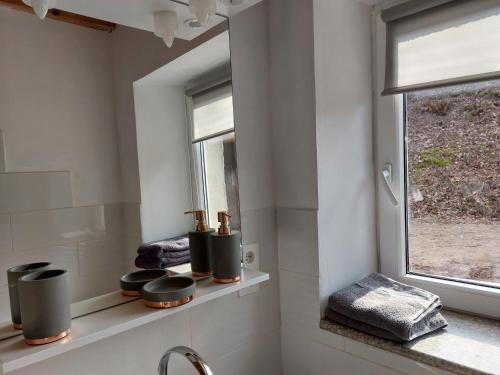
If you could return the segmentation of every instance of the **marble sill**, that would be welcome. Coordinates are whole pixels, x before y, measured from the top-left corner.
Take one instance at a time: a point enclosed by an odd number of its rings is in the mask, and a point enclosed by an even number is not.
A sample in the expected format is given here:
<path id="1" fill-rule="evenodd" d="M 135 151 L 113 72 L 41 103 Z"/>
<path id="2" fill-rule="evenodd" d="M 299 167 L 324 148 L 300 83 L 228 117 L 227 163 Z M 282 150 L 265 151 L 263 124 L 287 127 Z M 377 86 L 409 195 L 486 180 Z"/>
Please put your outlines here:
<path id="1" fill-rule="evenodd" d="M 407 343 L 397 343 L 372 336 L 327 320 L 321 320 L 320 328 L 365 344 L 400 355 L 436 368 L 463 375 L 483 375 L 500 374 L 500 321 L 487 319 L 450 311 L 442 312 L 450 325 L 446 328 Z"/>

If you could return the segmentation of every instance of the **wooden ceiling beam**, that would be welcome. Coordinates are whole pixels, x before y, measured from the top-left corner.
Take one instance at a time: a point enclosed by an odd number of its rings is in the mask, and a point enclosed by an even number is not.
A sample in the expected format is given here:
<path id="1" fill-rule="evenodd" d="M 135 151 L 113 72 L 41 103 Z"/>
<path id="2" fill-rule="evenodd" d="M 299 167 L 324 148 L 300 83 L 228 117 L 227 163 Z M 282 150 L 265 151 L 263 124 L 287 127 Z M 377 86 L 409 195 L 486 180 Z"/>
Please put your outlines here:
<path id="1" fill-rule="evenodd" d="M 73 24 L 98 30 L 102 31 L 111 32 L 116 28 L 116 24 L 106 21 L 66 11 L 54 8 L 48 10 L 46 17 L 54 20 Z M 34 14 L 33 10 L 29 5 L 24 4 L 22 0 L 0 0 L 0 6 L 5 6 L 15 10 L 21 11 Z"/>

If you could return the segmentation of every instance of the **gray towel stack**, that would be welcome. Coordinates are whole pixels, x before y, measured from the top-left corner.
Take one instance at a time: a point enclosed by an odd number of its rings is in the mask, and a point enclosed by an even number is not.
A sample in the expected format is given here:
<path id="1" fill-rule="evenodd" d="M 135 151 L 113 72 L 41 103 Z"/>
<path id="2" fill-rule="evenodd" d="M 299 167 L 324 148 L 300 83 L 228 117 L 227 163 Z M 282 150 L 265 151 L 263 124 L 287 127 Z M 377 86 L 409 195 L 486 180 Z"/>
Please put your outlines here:
<path id="1" fill-rule="evenodd" d="M 172 267 L 181 264 L 188 263 L 190 260 L 189 239 L 186 235 L 182 235 L 176 237 L 148 243 L 141 245 L 138 249 L 138 255 L 135 260 L 135 266 L 139 268 L 148 269 Z"/>
<path id="2" fill-rule="evenodd" d="M 427 291 L 398 282 L 378 273 L 373 273 L 360 281 L 331 295 L 326 312 L 326 318 L 333 321 L 376 336 L 400 342 L 409 341 L 423 335 L 447 326 L 446 320 L 440 313 L 442 306 L 439 297 Z"/>

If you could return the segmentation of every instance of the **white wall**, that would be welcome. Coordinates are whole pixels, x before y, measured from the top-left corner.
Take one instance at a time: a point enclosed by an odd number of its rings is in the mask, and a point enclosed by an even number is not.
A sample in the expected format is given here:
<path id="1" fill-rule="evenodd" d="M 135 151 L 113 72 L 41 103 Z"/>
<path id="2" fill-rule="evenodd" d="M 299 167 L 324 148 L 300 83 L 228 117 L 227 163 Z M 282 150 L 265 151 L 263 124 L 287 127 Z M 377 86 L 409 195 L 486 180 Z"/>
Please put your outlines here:
<path id="1" fill-rule="evenodd" d="M 134 89 L 140 186 L 141 190 L 141 217 L 142 239 L 145 243 L 187 233 L 192 228 L 192 217 L 182 214 L 192 208 L 191 191 L 191 179 L 190 174 L 186 120 L 185 87 L 168 86 L 157 84 L 144 84 L 139 81 L 134 84 Z"/>
<path id="2" fill-rule="evenodd" d="M 166 48 L 162 40 L 156 37 L 152 33 L 122 26 L 118 26 L 111 35 L 112 68 L 114 91 L 114 105 L 120 155 L 120 166 L 123 184 L 123 207 L 125 227 L 124 238 L 124 248 L 128 265 L 134 270 L 133 263 L 136 256 L 137 247 L 142 243 L 140 208 L 141 199 L 136 129 L 136 119 L 134 101 L 133 83 L 168 63 L 184 53 L 224 30 L 225 26 L 221 24 L 189 42 L 182 40 L 176 39 L 172 48 Z"/>
<path id="3" fill-rule="evenodd" d="M 160 354 L 174 345 L 187 345 L 193 347 L 205 358 L 216 375 L 275 375 L 281 373 L 280 324 L 278 265 L 276 242 L 276 223 L 273 193 L 271 139 L 271 116 L 268 68 L 269 60 L 267 39 L 268 31 L 268 7 L 264 2 L 236 16 L 231 21 L 231 52 L 234 77 L 234 95 L 243 102 L 235 107 L 238 167 L 246 177 L 246 183 L 239 188 L 242 200 L 242 234 L 244 243 L 259 243 L 260 248 L 261 268 L 271 274 L 271 281 L 261 284 L 259 292 L 241 297 L 236 293 L 174 315 L 165 319 L 51 359 L 17 372 L 16 375 L 48 373 L 65 374 L 155 374 Z M 127 103 L 133 105 L 130 86 L 123 82 L 133 76 L 130 71 L 119 79 L 124 90 L 119 96 L 117 108 L 124 108 L 127 115 L 119 114 L 127 125 L 120 125 L 123 138 L 131 138 L 123 144 L 122 152 L 134 152 L 126 148 L 127 142 L 136 139 L 128 125 L 135 127 L 135 121 L 127 116 L 134 112 Z M 136 36 L 132 30 L 126 30 L 131 42 L 128 46 L 131 66 L 140 67 L 138 60 L 133 56 L 137 51 L 134 42 L 139 40 L 147 46 L 155 45 L 143 35 Z M 174 373 L 180 375 L 189 373 L 182 359 L 178 359 Z M 148 54 L 156 54 L 155 49 L 140 51 L 145 62 L 153 60 Z M 244 102 L 251 103 L 253 111 L 244 107 Z M 122 47 L 127 45 L 125 39 L 119 42 Z M 124 73 L 128 68 L 122 67 L 119 72 Z M 124 167 L 132 165 L 124 161 Z M 262 78 L 255 79 L 257 72 Z M 148 71 L 128 83 L 145 75 Z M 131 208 L 137 205 L 124 205 Z M 127 175 L 130 179 L 134 172 Z"/>
<path id="4" fill-rule="evenodd" d="M 135 117 L 134 108 L 133 82 L 140 79 L 215 35 L 224 30 L 224 24 L 212 29 L 206 33 L 190 42 L 184 40 L 176 39 L 172 48 L 166 48 L 162 40 L 156 37 L 152 33 L 122 26 L 118 26 L 111 35 L 112 41 L 111 45 L 113 66 L 112 71 L 114 87 L 114 103 L 118 130 L 121 168 L 123 180 L 123 190 L 124 202 L 133 203 L 140 203 L 140 194 Z"/>
<path id="5" fill-rule="evenodd" d="M 5 136 L 8 171 L 24 172 L 41 171 L 71 171 L 74 206 L 80 206 L 121 202 L 121 183 L 118 148 L 114 115 L 111 56 L 111 38 L 107 33 L 50 20 L 39 22 L 32 15 L 0 7 L 0 68 L 3 76 L 0 93 L 0 126 Z"/>
<path id="6" fill-rule="evenodd" d="M 273 153 L 275 176 L 277 216 L 280 290 L 280 302 L 282 326 L 282 349 L 284 372 L 288 373 L 295 362 L 288 365 L 289 357 L 297 355 L 290 350 L 288 333 L 293 330 L 301 333 L 293 339 L 303 340 L 312 332 L 319 331 L 320 311 L 319 307 L 318 240 L 317 213 L 318 204 L 316 154 L 315 86 L 314 77 L 314 30 L 312 1 L 296 0 L 270 0 L 270 35 L 272 78 L 272 101 Z"/>
<path id="7" fill-rule="evenodd" d="M 276 193 L 278 202 L 289 202 L 285 209 L 280 203 L 278 210 L 278 245 L 279 253 L 283 372 L 287 375 L 302 374 L 389 374 L 443 374 L 439 370 L 320 329 L 319 320 L 330 294 L 377 269 L 375 202 L 372 139 L 371 36 L 371 7 L 351 0 L 287 0 L 271 0 L 271 30 L 275 30 L 271 39 L 276 47 L 271 52 L 273 71 L 278 70 L 278 75 L 273 77 L 273 124 L 276 144 L 293 146 L 297 141 L 303 145 L 292 150 L 308 150 L 304 158 L 311 161 L 301 169 L 294 158 L 275 157 L 275 169 L 290 170 L 295 169 L 296 174 L 277 173 Z M 290 183 L 305 187 L 315 177 L 310 168 L 316 169 L 317 197 L 312 187 L 306 191 L 307 197 L 296 196 L 290 200 L 291 193 L 285 189 L 291 178 L 298 180 Z M 306 121 L 299 117 L 287 118 L 291 106 L 296 106 L 294 110 L 315 114 Z M 292 71 L 301 67 L 301 86 L 295 87 L 287 81 L 298 77 Z M 313 101 L 294 102 L 294 95 L 312 97 Z M 313 59 L 304 56 L 299 52 L 310 51 L 313 45 Z M 294 31 L 287 29 L 287 22 L 294 22 Z M 287 126 L 294 130 L 286 133 Z M 307 35 L 305 40 L 297 35 Z M 317 207 L 312 198 L 317 198 Z"/>
<path id="8" fill-rule="evenodd" d="M 273 139 L 273 155 L 275 166 L 276 204 L 278 208 L 316 209 L 318 204 L 317 187 L 315 111 L 313 22 L 312 1 L 281 0 L 270 0 L 270 30 L 272 105 Z"/>
<path id="9" fill-rule="evenodd" d="M 328 297 L 332 292 L 348 285 L 377 270 L 377 259 L 373 149 L 371 50 L 371 7 L 350 1 L 332 1 L 318 0 L 314 2 L 314 35 L 316 91 L 316 141 L 317 147 L 319 204 L 318 219 L 318 231 L 320 270 L 320 295 L 322 307 L 326 306 Z"/>
<path id="10" fill-rule="evenodd" d="M 69 270 L 72 300 L 88 298 L 116 289 L 116 280 L 124 271 L 122 235 L 121 177 L 113 101 L 113 86 L 111 60 L 111 38 L 109 34 L 48 19 L 42 22 L 32 15 L 0 7 L 0 126 L 5 142 L 0 147 L 7 163 L 0 176 L 0 225 L 1 229 L 0 252 L 0 321 L 10 320 L 10 316 L 5 273 L 7 268 L 24 263 L 44 260 Z"/>

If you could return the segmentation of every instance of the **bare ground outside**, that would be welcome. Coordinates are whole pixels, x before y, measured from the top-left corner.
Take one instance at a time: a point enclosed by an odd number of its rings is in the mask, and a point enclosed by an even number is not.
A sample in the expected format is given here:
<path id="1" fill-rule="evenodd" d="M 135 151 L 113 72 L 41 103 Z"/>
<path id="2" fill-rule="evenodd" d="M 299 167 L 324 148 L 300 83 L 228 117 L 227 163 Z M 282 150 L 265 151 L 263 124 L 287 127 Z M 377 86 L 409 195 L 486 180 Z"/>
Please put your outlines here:
<path id="1" fill-rule="evenodd" d="M 448 277 L 488 282 L 500 283 L 500 223 L 494 224 L 481 224 L 469 223 L 459 224 L 425 223 L 413 221 L 409 230 L 410 268 L 413 272 Z"/>

